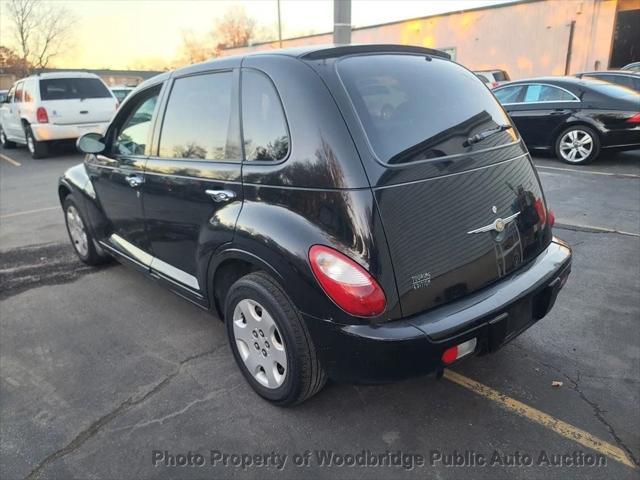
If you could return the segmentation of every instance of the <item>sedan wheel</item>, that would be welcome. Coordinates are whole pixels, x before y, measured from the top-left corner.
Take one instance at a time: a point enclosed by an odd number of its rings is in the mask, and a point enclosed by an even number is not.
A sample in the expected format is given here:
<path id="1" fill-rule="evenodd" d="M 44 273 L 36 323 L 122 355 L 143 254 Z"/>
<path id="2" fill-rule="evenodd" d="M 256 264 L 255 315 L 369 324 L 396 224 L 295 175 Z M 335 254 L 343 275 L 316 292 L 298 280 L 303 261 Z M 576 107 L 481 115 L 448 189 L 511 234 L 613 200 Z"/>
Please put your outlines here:
<path id="1" fill-rule="evenodd" d="M 560 134 L 557 138 L 555 148 L 557 157 L 567 163 L 574 164 L 584 164 L 589 162 L 597 156 L 600 148 L 598 136 L 591 128 L 584 126 L 571 127 Z"/>
<path id="2" fill-rule="evenodd" d="M 243 299 L 237 305 L 234 312 L 233 321 L 234 337 L 241 357 L 249 372 L 264 387 L 272 389 L 280 387 L 284 382 L 287 372 L 287 356 L 282 337 L 271 315 L 262 305 L 255 301 L 248 299 Z"/>

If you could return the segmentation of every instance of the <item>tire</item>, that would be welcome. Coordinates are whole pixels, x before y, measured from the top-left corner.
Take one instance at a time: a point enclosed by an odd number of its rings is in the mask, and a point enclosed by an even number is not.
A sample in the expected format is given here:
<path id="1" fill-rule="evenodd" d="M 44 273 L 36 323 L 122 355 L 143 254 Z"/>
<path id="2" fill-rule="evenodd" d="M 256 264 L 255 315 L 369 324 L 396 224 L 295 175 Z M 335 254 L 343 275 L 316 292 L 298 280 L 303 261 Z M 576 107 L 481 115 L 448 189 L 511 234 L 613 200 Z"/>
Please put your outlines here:
<path id="1" fill-rule="evenodd" d="M 319 361 L 312 340 L 299 312 L 279 285 L 268 274 L 261 272 L 254 272 L 239 279 L 230 288 L 225 301 L 225 322 L 229 341 L 235 360 L 248 382 L 259 395 L 277 405 L 284 406 L 299 404 L 319 392 L 325 384 L 327 379 L 326 374 Z"/>
<path id="2" fill-rule="evenodd" d="M 588 163 L 597 158 L 600 152 L 600 140 L 598 134 L 592 128 L 582 125 L 576 125 L 568 128 L 563 131 L 557 136 L 554 147 L 556 157 L 565 163 L 577 165 L 583 165 Z"/>
<path id="3" fill-rule="evenodd" d="M 2 127 L 0 125 L 0 145 L 2 145 L 2 147 L 7 149 L 11 149 L 16 147 L 16 144 L 13 142 L 8 140 L 4 131 Z"/>
<path id="4" fill-rule="evenodd" d="M 37 141 L 34 136 L 30 126 L 25 125 L 25 135 L 28 149 L 33 159 L 41 159 L 46 157 L 49 152 L 48 143 L 46 142 Z"/>
<path id="5" fill-rule="evenodd" d="M 65 223 L 71 243 L 77 255 L 81 261 L 88 265 L 95 266 L 106 262 L 110 258 L 100 254 L 97 250 L 94 243 L 94 238 L 86 227 L 87 224 L 71 195 L 69 195 L 64 199 L 63 206 Z M 84 241 L 81 239 L 83 233 L 84 235 Z"/>

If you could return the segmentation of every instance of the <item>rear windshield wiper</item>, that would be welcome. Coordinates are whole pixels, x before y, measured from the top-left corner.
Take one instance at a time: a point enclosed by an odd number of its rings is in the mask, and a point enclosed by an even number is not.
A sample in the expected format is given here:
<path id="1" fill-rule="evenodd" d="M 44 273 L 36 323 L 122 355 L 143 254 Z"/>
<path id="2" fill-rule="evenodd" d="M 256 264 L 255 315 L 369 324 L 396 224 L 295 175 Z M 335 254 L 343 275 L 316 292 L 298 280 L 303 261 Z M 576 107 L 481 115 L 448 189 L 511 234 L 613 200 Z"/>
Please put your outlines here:
<path id="1" fill-rule="evenodd" d="M 489 137 L 497 133 L 511 129 L 513 125 L 505 124 L 492 129 L 487 130 L 474 135 L 466 139 L 466 140 L 463 144 L 464 148 L 480 142 Z"/>

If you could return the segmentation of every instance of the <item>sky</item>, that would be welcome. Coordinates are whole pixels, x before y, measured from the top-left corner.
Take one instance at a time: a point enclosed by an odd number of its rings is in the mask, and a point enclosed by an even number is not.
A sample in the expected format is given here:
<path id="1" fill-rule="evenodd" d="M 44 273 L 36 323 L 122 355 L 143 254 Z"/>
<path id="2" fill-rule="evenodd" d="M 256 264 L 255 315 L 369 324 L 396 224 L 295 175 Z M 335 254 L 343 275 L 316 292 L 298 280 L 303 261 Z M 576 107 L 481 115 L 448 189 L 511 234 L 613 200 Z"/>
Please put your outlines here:
<path id="1" fill-rule="evenodd" d="M 73 15 L 74 23 L 68 47 L 52 61 L 52 66 L 71 68 L 152 69 L 170 65 L 180 56 L 180 48 L 184 32 L 192 32 L 197 35 L 203 35 L 210 31 L 217 20 L 231 7 L 241 5 L 247 14 L 256 20 L 258 28 L 275 36 L 277 31 L 277 0 L 44 0 L 65 8 Z M 471 8 L 509 1 L 503 0 L 352 0 L 352 26 L 358 27 Z M 333 27 L 333 0 L 281 0 L 281 14 L 283 38 L 331 31 Z M 0 45 L 12 45 L 11 25 L 6 10 L 6 0 L 0 0 Z"/>

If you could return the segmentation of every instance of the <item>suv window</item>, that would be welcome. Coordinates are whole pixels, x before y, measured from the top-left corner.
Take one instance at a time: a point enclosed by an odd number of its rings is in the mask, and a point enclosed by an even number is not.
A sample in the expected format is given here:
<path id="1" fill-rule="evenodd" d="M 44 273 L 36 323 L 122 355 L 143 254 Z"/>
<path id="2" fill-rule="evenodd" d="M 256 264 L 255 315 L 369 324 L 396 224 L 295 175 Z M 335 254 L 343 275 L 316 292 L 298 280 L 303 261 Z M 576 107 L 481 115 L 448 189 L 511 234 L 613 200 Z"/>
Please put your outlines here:
<path id="1" fill-rule="evenodd" d="M 160 87 L 156 87 L 146 92 L 141 92 L 137 99 L 133 99 L 133 105 L 125 119 L 117 131 L 115 140 L 113 144 L 112 150 L 115 154 L 124 155 L 144 155 L 150 131 L 151 123 L 159 95 Z"/>
<path id="2" fill-rule="evenodd" d="M 243 129 L 246 160 L 269 161 L 278 161 L 286 157 L 289 149 L 289 137 L 282 105 L 279 97 L 271 81 L 263 74 L 249 69 L 242 72 L 242 107 Z"/>
<path id="3" fill-rule="evenodd" d="M 525 103 L 545 102 L 574 101 L 576 100 L 574 96 L 568 92 L 559 88 L 548 85 L 534 84 L 529 84 L 524 99 Z"/>
<path id="4" fill-rule="evenodd" d="M 51 100 L 81 99 L 98 98 L 108 98 L 112 96 L 109 91 L 102 81 L 97 78 L 58 78 L 52 79 L 40 80 L 40 97 L 42 101 Z"/>
<path id="5" fill-rule="evenodd" d="M 15 89 L 15 85 L 11 87 L 7 93 L 7 95 L 6 99 L 7 103 L 13 103 L 14 99 Z"/>
<path id="6" fill-rule="evenodd" d="M 230 120 L 233 76 L 231 72 L 216 73 L 191 76 L 177 79 L 173 85 L 164 117 L 160 140 L 159 156 L 169 158 L 202 159 L 220 161 L 229 160 L 226 155 L 232 151 L 227 145 Z"/>
<path id="7" fill-rule="evenodd" d="M 33 88 L 34 84 L 33 81 L 28 81 L 24 83 L 23 94 L 23 102 L 32 102 L 34 99 L 33 92 Z"/>
<path id="8" fill-rule="evenodd" d="M 21 82 L 17 84 L 15 92 L 14 103 L 18 103 L 22 102 L 23 94 L 23 82 Z"/>
<path id="9" fill-rule="evenodd" d="M 372 55 L 347 57 L 337 63 L 338 73 L 355 108 L 373 150 L 379 159 L 390 164 L 398 164 L 468 152 L 464 142 L 469 136 L 510 122 L 500 105 L 485 86 L 473 73 L 454 63 L 440 58 L 417 55 L 378 54 Z M 506 131 L 492 137 L 492 141 L 479 145 L 479 149 L 489 146 L 512 143 L 515 137 L 514 131 Z"/>

